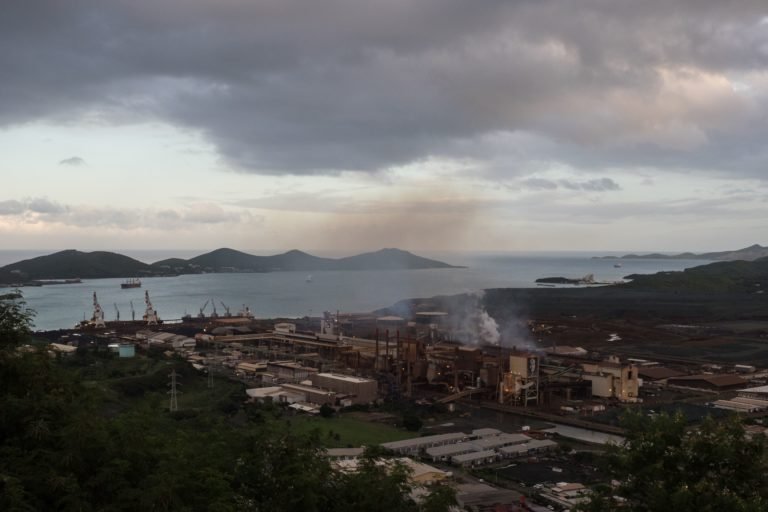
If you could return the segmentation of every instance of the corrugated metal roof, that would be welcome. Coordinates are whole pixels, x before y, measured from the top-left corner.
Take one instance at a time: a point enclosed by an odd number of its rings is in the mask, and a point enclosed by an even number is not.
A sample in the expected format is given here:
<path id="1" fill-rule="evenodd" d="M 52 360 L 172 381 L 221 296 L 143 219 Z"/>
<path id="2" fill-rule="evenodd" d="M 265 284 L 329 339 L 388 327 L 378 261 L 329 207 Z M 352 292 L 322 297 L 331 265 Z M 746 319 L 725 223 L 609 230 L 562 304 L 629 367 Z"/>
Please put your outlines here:
<path id="1" fill-rule="evenodd" d="M 468 438 L 465 433 L 447 433 L 438 435 L 426 436 L 385 443 L 381 444 L 382 447 L 392 450 L 425 446 L 438 443 L 455 442 Z"/>
<path id="2" fill-rule="evenodd" d="M 484 451 L 468 453 L 454 456 L 451 460 L 456 463 L 469 462 L 498 456 L 496 451 L 492 450 L 484 450 Z"/>

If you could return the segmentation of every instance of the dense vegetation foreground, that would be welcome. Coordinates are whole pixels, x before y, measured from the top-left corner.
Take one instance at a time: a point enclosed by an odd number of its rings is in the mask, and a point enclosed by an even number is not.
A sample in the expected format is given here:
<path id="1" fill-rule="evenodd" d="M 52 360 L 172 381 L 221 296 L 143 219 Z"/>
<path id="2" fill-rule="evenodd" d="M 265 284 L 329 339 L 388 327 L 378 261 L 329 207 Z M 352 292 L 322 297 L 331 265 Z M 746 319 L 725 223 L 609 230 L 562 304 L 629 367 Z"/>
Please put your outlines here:
<path id="1" fill-rule="evenodd" d="M 89 351 L 62 362 L 52 358 L 45 350 L 19 351 L 18 346 L 28 338 L 28 316 L 17 302 L 3 301 L 0 311 L 0 502 L 0 511 L 76 510 L 81 511 L 155 510 L 258 511 L 396 511 L 445 510 L 445 491 L 441 488 L 420 505 L 411 500 L 406 471 L 402 468 L 388 471 L 368 460 L 356 474 L 334 471 L 324 454 L 319 433 L 301 434 L 290 431 L 279 409 L 244 407 L 242 386 L 218 380 L 213 390 L 205 389 L 205 378 L 195 375 L 182 363 L 149 362 L 164 368 L 151 374 L 115 375 L 114 367 Z M 182 403 L 189 398 L 188 405 L 173 413 L 167 411 L 167 376 L 173 367 L 182 375 Z M 193 404 L 191 397 L 209 392 L 207 401 Z M 193 377 L 203 385 L 195 386 Z"/>

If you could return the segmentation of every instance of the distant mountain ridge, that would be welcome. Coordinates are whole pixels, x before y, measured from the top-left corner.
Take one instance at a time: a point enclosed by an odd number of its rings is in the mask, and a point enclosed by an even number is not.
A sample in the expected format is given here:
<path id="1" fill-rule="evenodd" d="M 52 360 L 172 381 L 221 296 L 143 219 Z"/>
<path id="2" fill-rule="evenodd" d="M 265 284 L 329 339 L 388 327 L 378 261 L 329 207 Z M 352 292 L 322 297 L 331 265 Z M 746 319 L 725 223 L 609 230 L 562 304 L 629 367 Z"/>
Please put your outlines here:
<path id="1" fill-rule="evenodd" d="M 319 257 L 297 250 L 270 256 L 258 256 L 227 248 L 221 248 L 189 259 L 173 258 L 148 264 L 120 254 L 102 251 L 90 252 L 67 250 L 10 264 L 0 268 L 0 283 L 32 284 L 36 281 L 50 279 L 137 277 L 198 273 L 344 270 L 383 270 L 445 268 L 459 268 L 447 263 L 418 256 L 406 251 L 391 248 L 338 259 Z"/>
<path id="2" fill-rule="evenodd" d="M 746 261 L 753 261 L 761 258 L 768 257 L 768 247 L 755 244 L 748 247 L 736 250 L 715 252 L 699 253 L 686 252 L 674 255 L 657 253 L 643 254 L 628 254 L 620 257 L 614 256 L 598 256 L 592 258 L 594 259 L 696 259 L 712 261 L 735 261 L 739 260 Z"/>

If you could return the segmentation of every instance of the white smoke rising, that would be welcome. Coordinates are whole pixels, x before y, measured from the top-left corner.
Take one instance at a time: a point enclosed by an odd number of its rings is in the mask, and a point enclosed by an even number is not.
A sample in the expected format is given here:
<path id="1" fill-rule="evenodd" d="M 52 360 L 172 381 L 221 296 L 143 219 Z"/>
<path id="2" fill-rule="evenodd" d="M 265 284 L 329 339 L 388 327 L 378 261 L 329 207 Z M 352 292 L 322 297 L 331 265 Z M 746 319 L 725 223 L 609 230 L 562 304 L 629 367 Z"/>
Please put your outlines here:
<path id="1" fill-rule="evenodd" d="M 478 325 L 478 336 L 479 340 L 494 345 L 499 345 L 500 337 L 499 327 L 496 321 L 483 309 L 479 312 Z"/>
<path id="2" fill-rule="evenodd" d="M 467 300 L 463 309 L 463 311 L 457 312 L 454 321 L 454 333 L 457 339 L 463 343 L 476 345 L 485 344 L 499 345 L 501 337 L 499 326 L 495 319 L 486 311 L 483 302 L 484 292 L 481 291 L 467 296 Z"/>

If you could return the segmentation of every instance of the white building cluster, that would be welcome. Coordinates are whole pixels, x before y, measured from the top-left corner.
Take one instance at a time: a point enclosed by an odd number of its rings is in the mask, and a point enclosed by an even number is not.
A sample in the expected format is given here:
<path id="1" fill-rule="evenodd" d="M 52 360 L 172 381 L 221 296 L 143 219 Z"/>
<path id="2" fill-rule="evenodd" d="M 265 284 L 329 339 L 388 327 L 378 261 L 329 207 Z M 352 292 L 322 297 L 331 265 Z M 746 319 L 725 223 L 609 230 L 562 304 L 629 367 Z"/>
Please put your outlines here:
<path id="1" fill-rule="evenodd" d="M 489 464 L 504 459 L 534 455 L 555 449 L 558 445 L 554 441 L 547 439 L 536 439 L 525 434 L 517 433 L 506 433 L 493 429 L 478 429 L 469 434 L 465 434 L 460 432 L 435 435 L 384 443 L 382 447 L 401 455 L 420 456 L 433 462 L 447 462 L 462 467 L 469 467 Z"/>

